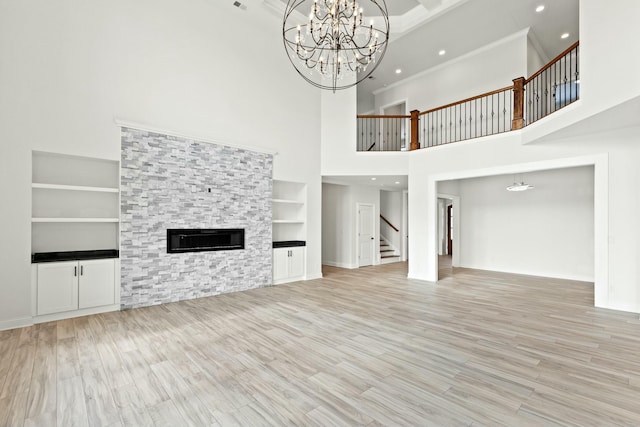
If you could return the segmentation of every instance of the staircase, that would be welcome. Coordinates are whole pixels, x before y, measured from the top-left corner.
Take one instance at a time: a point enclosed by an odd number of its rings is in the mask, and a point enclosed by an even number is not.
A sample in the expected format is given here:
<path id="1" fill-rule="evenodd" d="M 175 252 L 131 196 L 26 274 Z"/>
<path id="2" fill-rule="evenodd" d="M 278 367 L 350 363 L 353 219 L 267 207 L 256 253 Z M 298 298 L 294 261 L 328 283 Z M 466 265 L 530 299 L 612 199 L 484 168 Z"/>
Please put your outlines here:
<path id="1" fill-rule="evenodd" d="M 392 246 L 384 239 L 380 237 L 380 259 L 381 264 L 387 263 L 398 262 L 401 260 L 400 255 L 396 249 Z"/>

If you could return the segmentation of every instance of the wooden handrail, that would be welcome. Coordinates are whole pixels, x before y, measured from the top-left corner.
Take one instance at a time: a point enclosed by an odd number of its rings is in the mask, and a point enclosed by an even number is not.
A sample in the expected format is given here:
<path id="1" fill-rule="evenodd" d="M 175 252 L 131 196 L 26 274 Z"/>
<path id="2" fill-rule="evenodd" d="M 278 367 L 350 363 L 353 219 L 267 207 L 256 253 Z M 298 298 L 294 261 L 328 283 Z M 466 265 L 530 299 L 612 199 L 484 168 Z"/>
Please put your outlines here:
<path id="1" fill-rule="evenodd" d="M 380 213 L 380 218 L 385 222 L 392 228 L 397 232 L 399 232 L 399 229 L 397 228 L 392 224 L 381 214 Z"/>
<path id="2" fill-rule="evenodd" d="M 557 56 L 543 67 L 531 76 L 525 80 L 525 84 L 529 82 L 541 74 L 548 69 L 554 64 L 565 56 L 569 53 L 574 49 L 579 46 L 579 41 L 577 41 L 564 51 Z"/>
<path id="3" fill-rule="evenodd" d="M 410 119 L 410 140 L 409 150 L 415 150 L 420 148 L 420 138 L 419 125 L 420 117 L 428 114 L 474 101 L 508 91 L 513 91 L 513 103 L 511 113 L 511 128 L 508 130 L 516 130 L 521 129 L 525 126 L 524 115 L 524 98 L 525 85 L 539 76 L 579 46 L 578 40 L 535 73 L 528 78 L 520 77 L 513 80 L 514 85 L 491 91 L 475 96 L 434 108 L 420 112 L 416 110 L 411 111 L 411 115 L 357 115 L 357 119 Z M 381 218 L 397 231 L 399 230 L 393 226 L 381 215 Z"/>
<path id="4" fill-rule="evenodd" d="M 442 106 L 437 107 L 420 113 L 420 115 L 423 115 L 454 106 L 489 96 L 508 90 L 512 90 L 514 86 L 509 86 L 503 88 L 472 97 L 459 101 Z"/>
<path id="5" fill-rule="evenodd" d="M 411 116 L 409 115 L 357 115 L 357 118 L 384 118 L 394 118 L 398 119 L 407 118 L 411 118 Z"/>

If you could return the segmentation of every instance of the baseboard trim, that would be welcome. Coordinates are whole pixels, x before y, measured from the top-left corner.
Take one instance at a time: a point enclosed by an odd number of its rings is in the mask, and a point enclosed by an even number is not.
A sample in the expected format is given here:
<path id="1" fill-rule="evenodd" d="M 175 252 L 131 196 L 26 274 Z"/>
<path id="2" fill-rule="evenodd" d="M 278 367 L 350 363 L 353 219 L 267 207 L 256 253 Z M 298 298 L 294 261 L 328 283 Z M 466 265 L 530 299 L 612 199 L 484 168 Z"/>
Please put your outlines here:
<path id="1" fill-rule="evenodd" d="M 342 263 L 329 261 L 323 261 L 322 264 L 324 265 L 341 268 L 352 269 L 358 268 L 358 267 L 351 264 L 346 263 Z"/>
<path id="2" fill-rule="evenodd" d="M 55 313 L 33 317 L 33 323 L 41 323 L 85 316 L 90 315 L 98 314 L 107 312 L 120 311 L 120 304 L 113 304 L 104 306 L 90 308 L 59 313 Z"/>
<path id="3" fill-rule="evenodd" d="M 322 279 L 323 277 L 322 272 L 310 275 L 307 275 L 305 278 L 305 280 L 311 280 Z"/>
<path id="4" fill-rule="evenodd" d="M 20 328 L 30 326 L 34 324 L 32 317 L 23 317 L 25 318 L 11 319 L 13 320 L 0 321 L 0 331 L 5 330 Z"/>

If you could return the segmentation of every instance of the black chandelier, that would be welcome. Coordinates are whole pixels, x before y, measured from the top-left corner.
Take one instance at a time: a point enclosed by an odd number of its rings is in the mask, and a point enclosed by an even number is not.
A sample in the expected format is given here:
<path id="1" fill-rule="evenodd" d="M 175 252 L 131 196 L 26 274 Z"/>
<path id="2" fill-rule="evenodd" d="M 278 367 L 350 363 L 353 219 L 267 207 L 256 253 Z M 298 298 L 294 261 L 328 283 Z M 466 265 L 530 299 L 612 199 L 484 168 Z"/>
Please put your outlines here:
<path id="1" fill-rule="evenodd" d="M 292 0 L 288 0 L 283 19 L 283 40 L 288 57 L 299 74 L 310 83 L 322 89 L 330 89 L 334 91 L 354 86 L 371 74 L 379 64 L 386 51 L 389 37 L 389 20 L 385 0 Z M 367 12 L 377 17 L 366 23 L 363 4 L 367 6 Z"/>

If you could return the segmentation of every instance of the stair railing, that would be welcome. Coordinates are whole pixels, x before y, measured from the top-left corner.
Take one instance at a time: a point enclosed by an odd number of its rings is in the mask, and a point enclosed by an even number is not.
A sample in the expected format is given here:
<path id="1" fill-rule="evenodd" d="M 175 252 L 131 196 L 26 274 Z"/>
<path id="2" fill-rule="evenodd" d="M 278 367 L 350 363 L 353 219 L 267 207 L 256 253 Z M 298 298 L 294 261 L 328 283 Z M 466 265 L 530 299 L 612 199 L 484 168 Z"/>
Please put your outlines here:
<path id="1" fill-rule="evenodd" d="M 513 85 L 422 112 L 413 109 L 410 115 L 357 115 L 357 151 L 401 151 L 432 147 L 475 138 L 521 129 L 579 99 L 580 94 L 579 65 L 579 42 L 576 42 L 529 78 L 520 77 L 513 80 Z"/>
<path id="2" fill-rule="evenodd" d="M 399 232 L 399 229 L 396 227 L 387 219 L 381 214 L 380 213 L 380 218 L 386 223 L 393 229 L 397 232 Z"/>

